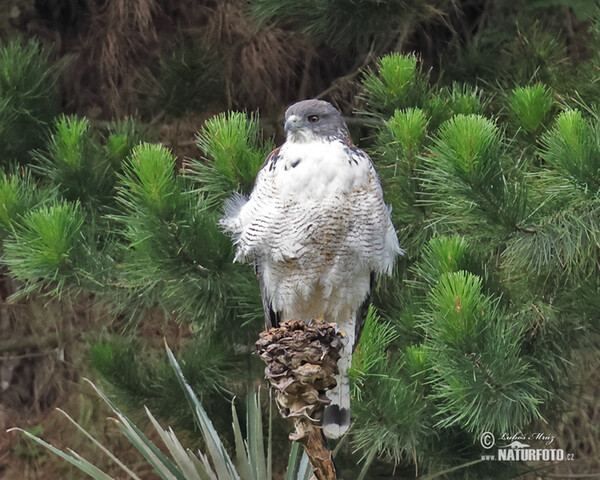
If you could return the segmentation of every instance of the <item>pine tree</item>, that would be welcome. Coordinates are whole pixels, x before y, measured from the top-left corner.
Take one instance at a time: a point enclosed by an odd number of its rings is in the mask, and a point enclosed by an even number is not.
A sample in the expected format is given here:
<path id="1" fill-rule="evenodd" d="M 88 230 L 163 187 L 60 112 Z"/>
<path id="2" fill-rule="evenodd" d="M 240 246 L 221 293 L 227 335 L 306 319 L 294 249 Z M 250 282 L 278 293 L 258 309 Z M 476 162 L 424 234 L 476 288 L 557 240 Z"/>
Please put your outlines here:
<path id="1" fill-rule="evenodd" d="M 445 459 L 439 452 L 449 453 L 442 443 L 446 441 L 477 458 L 478 437 L 483 432 L 523 431 L 532 421 L 555 413 L 556 404 L 567 386 L 569 349 L 586 348 L 597 330 L 593 304 L 598 297 L 598 263 L 594 250 L 599 234 L 597 219 L 596 117 L 555 103 L 548 88 L 540 84 L 515 88 L 505 99 L 512 130 L 483 114 L 486 108 L 478 96 L 472 97 L 476 113 L 445 110 L 451 116 L 437 127 L 430 127 L 445 93 L 434 90 L 425 95 L 403 97 L 394 113 L 382 91 L 397 92 L 404 80 L 386 71 L 401 72 L 407 60 L 391 56 L 379 61 L 379 72 L 368 72 L 364 80 L 365 98 L 371 113 L 383 119 L 374 157 L 379 166 L 396 226 L 409 253 L 408 261 L 398 266 L 397 281 L 380 289 L 381 317 L 396 329 L 395 349 L 387 348 L 389 360 L 373 372 L 375 376 L 359 398 L 359 413 L 354 433 L 355 445 L 398 462 L 414 457 L 422 471 L 431 469 L 435 462 L 457 464 L 461 457 L 454 448 L 452 458 Z M 563 110 L 551 119 L 547 118 L 551 110 Z M 405 280 L 405 288 L 397 288 L 399 279 Z M 413 76 L 422 75 L 415 66 Z M 511 130 L 516 139 L 506 138 Z"/>
<path id="2" fill-rule="evenodd" d="M 406 257 L 398 263 L 392 279 L 381 279 L 352 367 L 354 423 L 347 447 L 363 461 L 350 467 L 357 478 L 368 478 L 369 468 L 377 461 L 423 472 L 433 473 L 475 461 L 482 453 L 478 438 L 484 431 L 510 433 L 560 412 L 562 395 L 570 388 L 569 363 L 574 352 L 597 347 L 599 294 L 598 275 L 600 160 L 600 118 L 590 101 L 592 89 L 567 97 L 563 71 L 549 67 L 546 83 L 537 77 L 509 88 L 434 82 L 417 55 L 393 53 L 380 58 L 360 78 L 362 114 L 372 129 L 372 143 L 366 146 L 377 166 Z M 257 115 L 231 112 L 211 118 L 197 134 L 198 158 L 186 160 L 181 169 L 169 148 L 152 142 L 136 121 L 110 123 L 107 128 L 93 127 L 85 117 L 56 117 L 45 144 L 37 143 L 26 168 L 7 168 L 0 178 L 0 230 L 4 263 L 22 287 L 15 299 L 38 294 L 58 297 L 94 294 L 118 318 L 127 317 L 132 331 L 148 311 L 158 308 L 189 327 L 190 336 L 180 354 L 184 373 L 211 413 L 223 418 L 223 398 L 244 390 L 246 377 L 263 378 L 250 356 L 251 346 L 262 328 L 262 308 L 258 287 L 251 268 L 232 263 L 234 248 L 218 226 L 224 200 L 235 193 L 247 194 L 273 141 L 261 137 Z M 148 403 L 164 415 L 185 418 L 185 397 L 172 389 L 177 380 L 165 361 L 140 339 L 134 343 L 116 336 L 102 336 L 92 346 L 91 361 L 131 402 Z M 464 478 L 509 477 L 517 467 L 484 462 L 454 472 Z"/>
<path id="3" fill-rule="evenodd" d="M 28 150 L 42 146 L 45 128 L 59 112 L 58 77 L 63 63 L 51 63 L 49 51 L 43 48 L 34 40 L 26 41 L 17 39 L 0 46 L 0 63 L 2 67 L 0 74 L 0 149 L 3 153 L 1 161 L 3 168 L 12 162 L 27 163 Z"/>

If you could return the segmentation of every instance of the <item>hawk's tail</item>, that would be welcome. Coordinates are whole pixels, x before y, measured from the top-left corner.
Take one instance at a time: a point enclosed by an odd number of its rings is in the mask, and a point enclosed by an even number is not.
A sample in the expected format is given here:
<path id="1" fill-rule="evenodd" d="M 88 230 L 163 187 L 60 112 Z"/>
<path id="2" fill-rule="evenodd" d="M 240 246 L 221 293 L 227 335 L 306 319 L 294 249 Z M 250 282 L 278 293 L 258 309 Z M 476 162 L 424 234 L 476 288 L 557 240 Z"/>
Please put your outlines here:
<path id="1" fill-rule="evenodd" d="M 351 346 L 345 347 L 338 362 L 339 373 L 335 378 L 338 385 L 326 393 L 331 402 L 325 409 L 323 420 L 323 432 L 325 436 L 330 439 L 337 439 L 344 435 L 350 426 L 350 388 L 348 375 L 348 371 L 351 362 L 352 348 Z"/>

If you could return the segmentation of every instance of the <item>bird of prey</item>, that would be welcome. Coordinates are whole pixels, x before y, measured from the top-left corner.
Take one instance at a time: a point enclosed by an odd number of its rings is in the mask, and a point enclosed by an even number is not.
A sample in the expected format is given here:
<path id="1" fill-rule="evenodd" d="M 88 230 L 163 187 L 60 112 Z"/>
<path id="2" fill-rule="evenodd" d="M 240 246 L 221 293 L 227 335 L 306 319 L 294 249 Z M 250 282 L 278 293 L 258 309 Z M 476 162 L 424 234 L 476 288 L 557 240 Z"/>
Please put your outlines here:
<path id="1" fill-rule="evenodd" d="M 311 99 L 292 104 L 285 113 L 285 142 L 268 156 L 257 176 L 249 198 L 238 196 L 226 203 L 221 225 L 232 235 L 237 248 L 235 261 L 252 261 L 259 279 L 267 328 L 276 327 L 282 322 L 293 320 L 309 321 L 319 319 L 336 323 L 343 336 L 344 344 L 338 364 L 337 386 L 326 394 L 331 402 L 324 410 L 323 431 L 327 438 L 340 438 L 350 425 L 350 394 L 348 376 L 352 353 L 359 339 L 366 317 L 376 276 L 381 273 L 390 274 L 397 256 L 402 253 L 390 216 L 390 209 L 384 202 L 380 180 L 368 155 L 353 144 L 347 127 L 339 111 L 326 101 Z"/>

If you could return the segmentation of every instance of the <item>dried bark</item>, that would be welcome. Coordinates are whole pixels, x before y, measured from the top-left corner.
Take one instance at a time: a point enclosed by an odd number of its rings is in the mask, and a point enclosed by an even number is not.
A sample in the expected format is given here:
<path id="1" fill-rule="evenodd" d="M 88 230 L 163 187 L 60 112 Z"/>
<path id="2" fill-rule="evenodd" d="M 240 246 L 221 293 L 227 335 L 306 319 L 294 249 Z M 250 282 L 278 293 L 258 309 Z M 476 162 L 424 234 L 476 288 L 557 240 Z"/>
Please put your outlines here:
<path id="1" fill-rule="evenodd" d="M 256 343 L 259 355 L 267 365 L 264 374 L 276 391 L 276 399 L 281 415 L 292 420 L 296 431 L 290 434 L 290 440 L 301 442 L 311 462 L 316 480 L 336 480 L 336 475 L 331 452 L 325 445 L 321 425 L 325 405 L 330 404 L 325 392 L 337 385 L 334 376 L 338 371 L 337 364 L 342 346 L 341 336 L 336 332 L 335 325 L 322 322 L 314 322 L 309 325 L 300 321 L 292 321 L 261 333 L 260 338 Z"/>

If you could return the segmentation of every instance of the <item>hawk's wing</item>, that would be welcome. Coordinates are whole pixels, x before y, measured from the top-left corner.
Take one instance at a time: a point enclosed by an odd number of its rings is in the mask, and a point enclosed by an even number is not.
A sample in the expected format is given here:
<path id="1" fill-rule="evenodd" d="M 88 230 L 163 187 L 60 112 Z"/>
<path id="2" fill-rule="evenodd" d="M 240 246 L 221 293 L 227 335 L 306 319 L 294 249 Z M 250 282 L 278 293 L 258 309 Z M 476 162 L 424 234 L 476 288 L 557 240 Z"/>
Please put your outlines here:
<path id="1" fill-rule="evenodd" d="M 261 260 L 257 258 L 254 259 L 255 272 L 258 278 L 260 288 L 265 320 L 266 329 L 274 328 L 278 328 L 280 323 L 280 313 L 275 311 L 272 307 L 271 301 L 263 278 L 261 267 Z M 269 154 L 265 160 L 257 176 L 257 181 L 263 169 L 268 169 L 270 172 L 274 167 L 277 161 L 280 148 L 279 146 Z"/>

